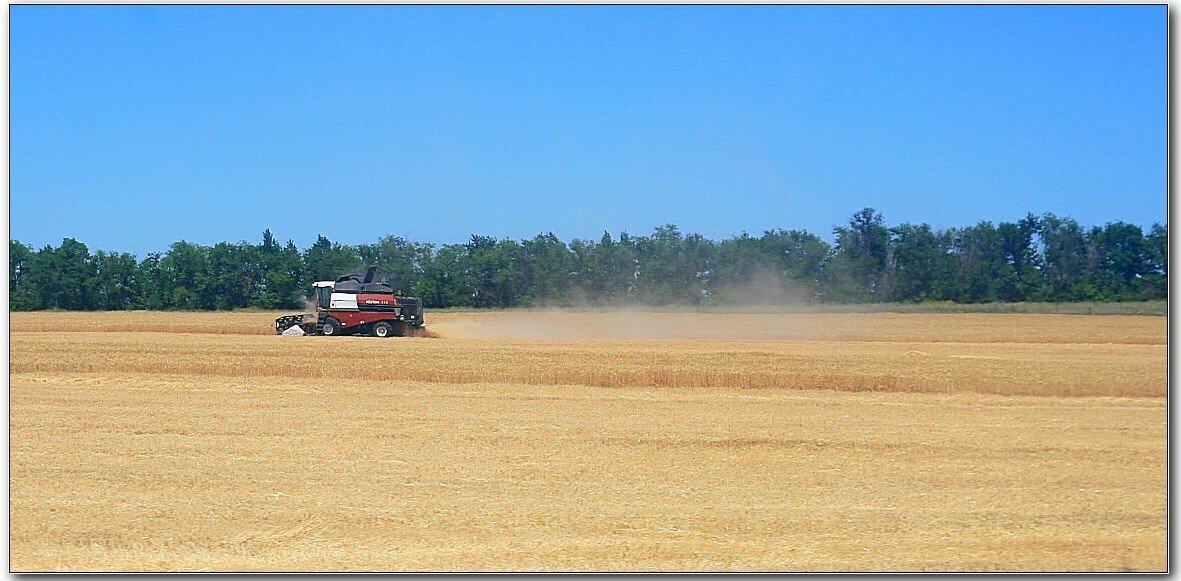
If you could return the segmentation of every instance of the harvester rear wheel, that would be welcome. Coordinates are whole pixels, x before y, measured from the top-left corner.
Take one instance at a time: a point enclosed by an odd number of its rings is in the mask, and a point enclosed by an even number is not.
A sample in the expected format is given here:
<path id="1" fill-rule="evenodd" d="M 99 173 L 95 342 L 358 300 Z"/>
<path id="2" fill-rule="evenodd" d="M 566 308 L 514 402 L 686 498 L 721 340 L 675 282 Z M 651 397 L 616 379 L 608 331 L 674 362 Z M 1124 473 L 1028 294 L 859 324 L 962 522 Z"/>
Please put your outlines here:
<path id="1" fill-rule="evenodd" d="M 322 327 L 321 333 L 326 336 L 337 335 L 341 333 L 341 323 L 336 319 L 331 317 L 327 317 Z"/>
<path id="2" fill-rule="evenodd" d="M 384 338 L 392 336 L 394 333 L 394 329 L 392 325 L 384 320 L 373 324 L 372 332 L 374 336 Z"/>

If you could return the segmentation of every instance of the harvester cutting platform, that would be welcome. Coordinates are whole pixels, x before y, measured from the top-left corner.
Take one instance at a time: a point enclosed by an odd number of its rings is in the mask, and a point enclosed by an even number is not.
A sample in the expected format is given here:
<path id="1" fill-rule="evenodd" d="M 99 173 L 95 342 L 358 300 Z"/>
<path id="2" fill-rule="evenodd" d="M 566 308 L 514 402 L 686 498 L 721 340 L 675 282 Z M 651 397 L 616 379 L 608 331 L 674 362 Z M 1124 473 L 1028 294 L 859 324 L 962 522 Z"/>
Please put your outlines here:
<path id="1" fill-rule="evenodd" d="M 282 334 L 298 326 L 302 334 L 321 335 L 365 334 L 381 337 L 419 335 L 424 326 L 421 299 L 403 296 L 400 291 L 396 292 L 385 283 L 372 282 L 378 267 L 374 265 L 369 267 L 363 280 L 356 275 L 343 276 L 334 281 L 322 281 L 313 283 L 317 301 L 315 313 L 296 314 L 279 317 L 275 322 L 276 333 Z"/>

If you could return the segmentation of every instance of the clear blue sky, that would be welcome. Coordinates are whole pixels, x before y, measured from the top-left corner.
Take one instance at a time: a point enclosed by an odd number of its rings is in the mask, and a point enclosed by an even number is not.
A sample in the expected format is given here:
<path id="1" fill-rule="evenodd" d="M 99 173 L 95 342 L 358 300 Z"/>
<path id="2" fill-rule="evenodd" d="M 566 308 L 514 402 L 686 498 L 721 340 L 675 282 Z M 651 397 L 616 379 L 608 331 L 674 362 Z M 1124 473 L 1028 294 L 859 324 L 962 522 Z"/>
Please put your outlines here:
<path id="1" fill-rule="evenodd" d="M 670 222 L 715 239 L 773 228 L 805 229 L 824 236 L 863 206 L 877 207 L 891 224 L 923 221 L 942 228 L 1054 211 L 1090 225 L 1121 220 L 1147 225 L 1167 220 L 1167 7 L 1159 6 L 557 6 L 553 7 L 11 6 L 11 236 L 39 247 L 72 235 L 94 248 L 146 254 L 181 239 L 202 243 L 259 239 L 265 227 L 305 248 L 320 234 L 348 243 L 370 242 L 387 233 L 434 243 L 464 242 L 471 233 L 520 239 L 550 230 L 563 239 L 600 237 L 603 231 L 649 234 L 654 226 Z"/>

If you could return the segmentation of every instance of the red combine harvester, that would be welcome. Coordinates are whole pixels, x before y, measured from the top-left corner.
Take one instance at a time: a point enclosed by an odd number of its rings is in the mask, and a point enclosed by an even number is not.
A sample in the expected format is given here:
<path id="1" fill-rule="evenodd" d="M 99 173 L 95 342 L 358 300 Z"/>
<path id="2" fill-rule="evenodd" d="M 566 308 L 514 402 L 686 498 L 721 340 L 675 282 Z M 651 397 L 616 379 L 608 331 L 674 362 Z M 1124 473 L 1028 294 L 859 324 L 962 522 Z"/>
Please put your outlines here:
<path id="1" fill-rule="evenodd" d="M 372 282 L 378 266 L 369 266 L 363 280 L 356 275 L 343 276 L 334 281 L 322 281 L 313 283 L 317 300 L 315 313 L 287 315 L 275 320 L 276 333 L 283 334 L 293 327 L 299 327 L 303 334 L 320 335 L 366 334 L 381 337 L 419 335 L 425 326 L 420 298 L 404 296 L 384 283 Z"/>

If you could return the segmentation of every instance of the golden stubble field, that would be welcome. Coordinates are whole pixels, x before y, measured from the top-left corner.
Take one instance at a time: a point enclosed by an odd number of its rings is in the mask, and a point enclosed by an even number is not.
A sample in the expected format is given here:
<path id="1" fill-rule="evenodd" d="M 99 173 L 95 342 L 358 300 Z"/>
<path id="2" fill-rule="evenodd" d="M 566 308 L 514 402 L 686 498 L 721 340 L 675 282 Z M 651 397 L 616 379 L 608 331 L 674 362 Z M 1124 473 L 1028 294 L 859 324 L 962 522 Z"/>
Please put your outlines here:
<path id="1" fill-rule="evenodd" d="M 16 313 L 11 315 L 11 568 L 15 571 L 505 571 L 538 570 L 579 571 L 1162 571 L 1166 569 L 1166 321 L 1165 317 L 954 314 L 734 314 L 518 311 L 490 313 L 427 313 L 434 338 L 280 337 L 269 333 L 275 313 Z"/>

